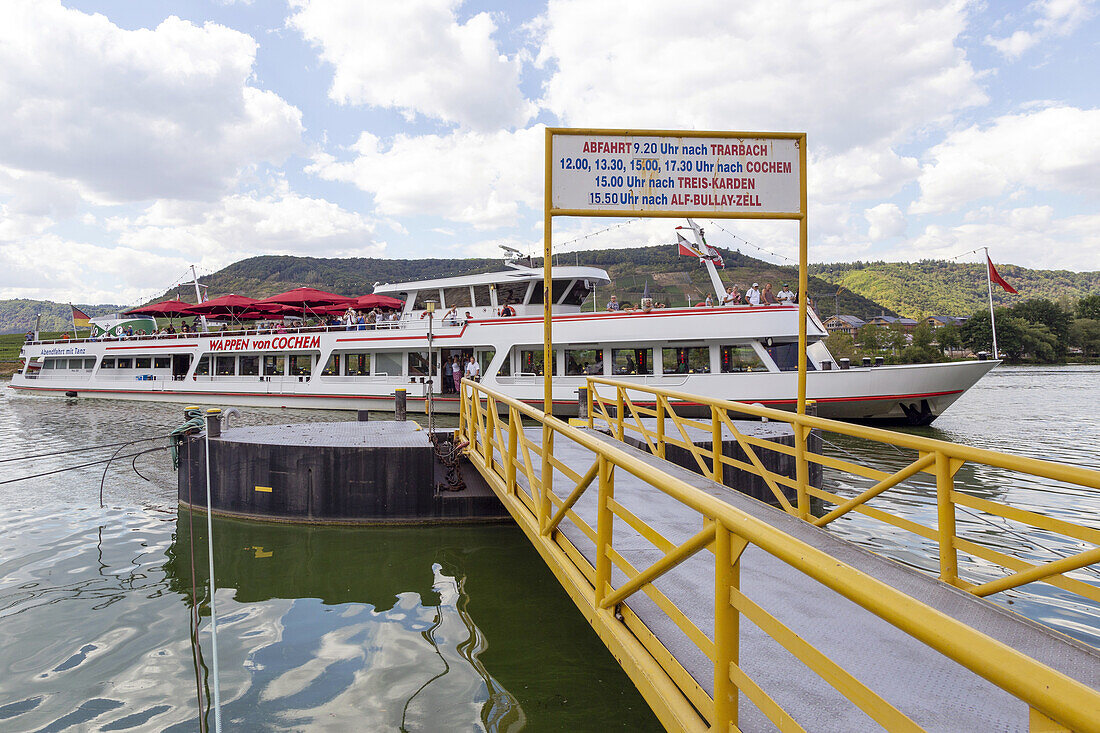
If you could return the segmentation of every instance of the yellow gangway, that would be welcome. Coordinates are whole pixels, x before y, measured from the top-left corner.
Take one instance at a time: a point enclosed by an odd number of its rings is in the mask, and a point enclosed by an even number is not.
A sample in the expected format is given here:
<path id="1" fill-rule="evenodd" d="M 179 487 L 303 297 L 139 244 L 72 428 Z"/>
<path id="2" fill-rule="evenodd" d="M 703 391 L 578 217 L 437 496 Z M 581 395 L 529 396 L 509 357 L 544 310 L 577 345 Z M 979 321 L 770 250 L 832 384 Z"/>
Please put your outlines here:
<path id="1" fill-rule="evenodd" d="M 780 730 L 830 727 L 819 721 L 795 718 L 781 703 L 790 693 L 761 686 L 748 672 L 752 660 L 739 658 L 744 619 L 751 622 L 871 720 L 887 730 L 922 730 L 920 723 L 824 652 L 824 641 L 805 637 L 748 596 L 740 581 L 745 558 L 769 558 L 844 604 L 863 609 L 909 643 L 947 658 L 1004 698 L 1017 701 L 1031 730 L 1100 731 L 1100 693 L 1095 682 L 1083 681 L 1039 661 L 838 558 L 805 538 L 834 517 L 811 518 L 808 497 L 830 498 L 844 511 L 865 511 L 917 532 L 912 522 L 866 507 L 866 500 L 921 470 L 933 470 L 942 494 L 941 526 L 918 530 L 949 548 L 940 562 L 945 581 L 980 595 L 1034 579 L 1092 587 L 1061 574 L 1093 557 L 1089 553 L 1058 563 L 1021 568 L 1022 560 L 1004 559 L 1006 567 L 1021 567 L 1011 580 L 971 587 L 959 578 L 953 553 L 972 550 L 945 521 L 952 506 L 972 505 L 949 484 L 959 461 L 983 461 L 1100 487 L 1099 474 L 825 420 L 666 391 L 597 378 L 589 379 L 591 425 L 603 424 L 613 436 L 575 427 L 482 385 L 463 381 L 459 433 L 469 443 L 468 456 L 487 481 L 669 730 L 732 730 L 738 727 L 741 695 Z M 761 512 L 725 501 L 701 475 L 696 481 L 619 442 L 631 424 L 656 457 L 672 442 L 694 452 L 703 473 L 713 477 L 732 460 L 721 452 L 722 428 L 736 430 L 731 411 L 790 421 L 799 435 L 816 428 L 877 439 L 896 438 L 897 445 L 918 450 L 918 458 L 907 468 L 888 476 L 861 466 L 844 467 L 878 482 L 858 503 L 807 485 L 805 464 L 794 478 L 768 474 L 753 451 L 778 448 L 743 439 L 749 461 L 737 466 L 763 475 L 792 516 L 782 522 L 769 521 Z M 630 508 L 623 490 L 630 482 L 645 487 L 669 506 L 696 517 L 693 535 L 672 539 L 663 535 L 657 522 Z M 665 581 L 675 572 L 690 565 L 712 568 L 705 592 L 715 600 L 705 619 L 678 606 Z M 978 505 L 1092 543 L 1096 531 L 1008 507 L 989 507 Z M 653 614 L 660 614 L 691 649 L 665 645 Z M 686 429 L 708 427 L 716 441 L 708 451 L 692 443 Z M 836 468 L 835 459 L 808 453 L 799 444 L 789 450 L 801 464 L 814 461 Z M 675 411 L 685 401 L 711 410 L 709 419 L 685 418 Z M 624 526 L 653 547 L 641 556 L 619 533 Z M 1051 638 L 1089 660 L 1089 650 L 1051 632 Z M 982 702 L 955 698 L 931 704 L 964 708 Z M 705 678 L 683 660 L 704 659 L 710 670 Z M 678 435 L 663 435 L 666 418 L 673 421 Z M 780 485 L 795 489 L 796 502 L 787 501 Z M 656 557 L 649 565 L 635 566 L 633 557 Z M 653 431 L 645 427 L 642 416 L 659 418 Z M 852 628 L 851 644 L 860 644 L 861 628 Z"/>

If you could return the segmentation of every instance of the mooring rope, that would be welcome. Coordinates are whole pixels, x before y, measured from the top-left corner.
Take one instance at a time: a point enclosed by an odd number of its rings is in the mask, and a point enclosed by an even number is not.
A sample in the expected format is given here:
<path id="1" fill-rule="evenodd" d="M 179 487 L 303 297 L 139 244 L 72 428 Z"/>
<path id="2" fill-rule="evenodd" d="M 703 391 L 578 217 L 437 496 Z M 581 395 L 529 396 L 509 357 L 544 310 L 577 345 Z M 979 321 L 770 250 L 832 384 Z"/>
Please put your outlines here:
<path id="1" fill-rule="evenodd" d="M 172 434 L 166 434 L 128 441 L 116 442 L 50 452 L 20 456 L 9 458 L 0 459 L 0 463 L 37 459 L 105 448 L 131 445 L 135 443 L 155 440 L 169 438 Z"/>
<path id="2" fill-rule="evenodd" d="M 46 476 L 87 467 L 111 462 L 116 459 L 123 459 L 132 458 L 149 453 L 161 450 L 165 447 L 163 446 L 154 448 L 148 449 L 134 453 L 75 465 L 53 470 L 25 476 L 0 481 L 0 485 Z"/>

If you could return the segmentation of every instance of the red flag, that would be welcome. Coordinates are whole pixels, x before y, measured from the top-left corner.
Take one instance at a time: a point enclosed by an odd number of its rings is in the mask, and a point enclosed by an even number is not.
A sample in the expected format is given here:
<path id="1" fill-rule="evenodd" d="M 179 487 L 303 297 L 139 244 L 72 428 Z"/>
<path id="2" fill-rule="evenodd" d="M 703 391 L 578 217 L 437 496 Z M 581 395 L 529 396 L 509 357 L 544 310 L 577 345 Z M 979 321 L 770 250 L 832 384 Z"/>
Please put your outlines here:
<path id="1" fill-rule="evenodd" d="M 1002 287 L 1005 291 L 1011 294 L 1016 294 L 1019 292 L 1006 282 L 998 273 L 991 260 L 987 254 L 988 274 L 991 282 L 995 283 Z"/>
<path id="2" fill-rule="evenodd" d="M 724 269 L 724 261 L 720 254 L 718 250 L 708 244 L 704 246 L 706 246 L 708 252 L 711 256 L 712 262 L 713 260 L 718 267 Z"/>
<path id="3" fill-rule="evenodd" d="M 700 252 L 690 247 L 688 241 L 681 235 L 677 233 L 678 241 L 678 254 L 699 258 L 702 256 Z"/>

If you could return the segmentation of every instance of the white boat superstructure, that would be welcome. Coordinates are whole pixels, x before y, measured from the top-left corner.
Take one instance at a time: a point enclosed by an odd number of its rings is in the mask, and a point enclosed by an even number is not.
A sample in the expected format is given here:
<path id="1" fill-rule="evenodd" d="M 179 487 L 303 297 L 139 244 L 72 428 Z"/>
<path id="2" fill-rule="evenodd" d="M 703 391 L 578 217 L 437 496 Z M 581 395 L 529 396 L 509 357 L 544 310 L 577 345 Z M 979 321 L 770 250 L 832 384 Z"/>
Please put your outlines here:
<path id="1" fill-rule="evenodd" d="M 21 352 L 25 364 L 9 384 L 14 390 L 75 396 L 211 404 L 392 410 L 396 388 L 406 389 L 409 402 L 418 403 L 432 394 L 437 411 L 458 411 L 458 397 L 441 372 L 444 360 L 476 358 L 484 383 L 533 404 L 542 405 L 542 270 L 514 264 L 500 272 L 376 286 L 375 292 L 405 301 L 395 320 L 349 326 L 230 331 L 26 343 Z M 552 268 L 554 350 L 552 363 L 554 411 L 567 415 L 576 411 L 577 393 L 588 375 L 602 375 L 709 396 L 794 409 L 797 377 L 798 306 L 789 305 L 668 308 L 620 312 L 581 309 L 594 288 L 610 283 L 606 271 L 584 266 Z M 929 423 L 999 362 L 989 361 L 923 365 L 839 368 L 822 341 L 828 333 L 812 311 L 808 319 L 808 398 L 816 401 L 819 416 L 853 420 Z"/>

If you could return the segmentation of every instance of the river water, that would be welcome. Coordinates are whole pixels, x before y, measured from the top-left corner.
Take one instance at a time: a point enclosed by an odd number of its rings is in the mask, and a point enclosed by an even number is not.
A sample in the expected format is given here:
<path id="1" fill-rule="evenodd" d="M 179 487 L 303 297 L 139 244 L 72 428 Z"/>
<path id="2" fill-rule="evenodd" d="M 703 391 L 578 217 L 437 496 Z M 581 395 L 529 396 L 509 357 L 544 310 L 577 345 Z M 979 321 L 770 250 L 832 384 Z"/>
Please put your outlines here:
<path id="1" fill-rule="evenodd" d="M 508 525 L 418 528 L 307 527 L 216 519 L 214 525 L 221 697 L 226 730 L 484 730 L 658 730 L 659 726 L 642 699 L 518 529 Z M 205 516 L 178 512 L 170 457 L 161 450 L 132 459 L 110 467 L 99 499 L 102 465 L 0 486 L 0 731 L 198 730 L 200 710 L 208 710 L 212 684 Z M 1100 469 L 1100 367 L 997 368 L 922 435 Z M 181 421 L 181 405 L 24 397 L 4 388 L 0 401 L 0 459 L 162 434 Z M 1100 497 L 1084 490 L 966 467 L 956 477 L 963 490 L 1100 527 Z M 1100 646 L 1100 610 L 1041 583 L 1037 592 L 1006 592 L 998 601 L 1088 643 Z M 917 568 L 937 569 L 932 547 L 857 517 L 837 521 L 834 531 Z M 1061 539 L 960 514 L 960 533 L 975 533 L 1042 559 L 1075 551 L 1076 546 Z M 935 515 L 934 482 L 920 479 L 882 496 L 878 505 L 927 524 Z M 911 458 L 828 435 L 826 452 L 857 457 L 893 471 Z M 243 425 L 349 419 L 346 412 L 243 409 Z M 100 458 L 101 451 L 0 464 L 0 481 Z M 994 570 L 963 558 L 960 568 L 974 577 L 996 577 Z M 1073 576 L 1094 584 L 1100 581 L 1088 568 Z M 839 491 L 857 491 L 862 484 L 837 480 Z"/>

